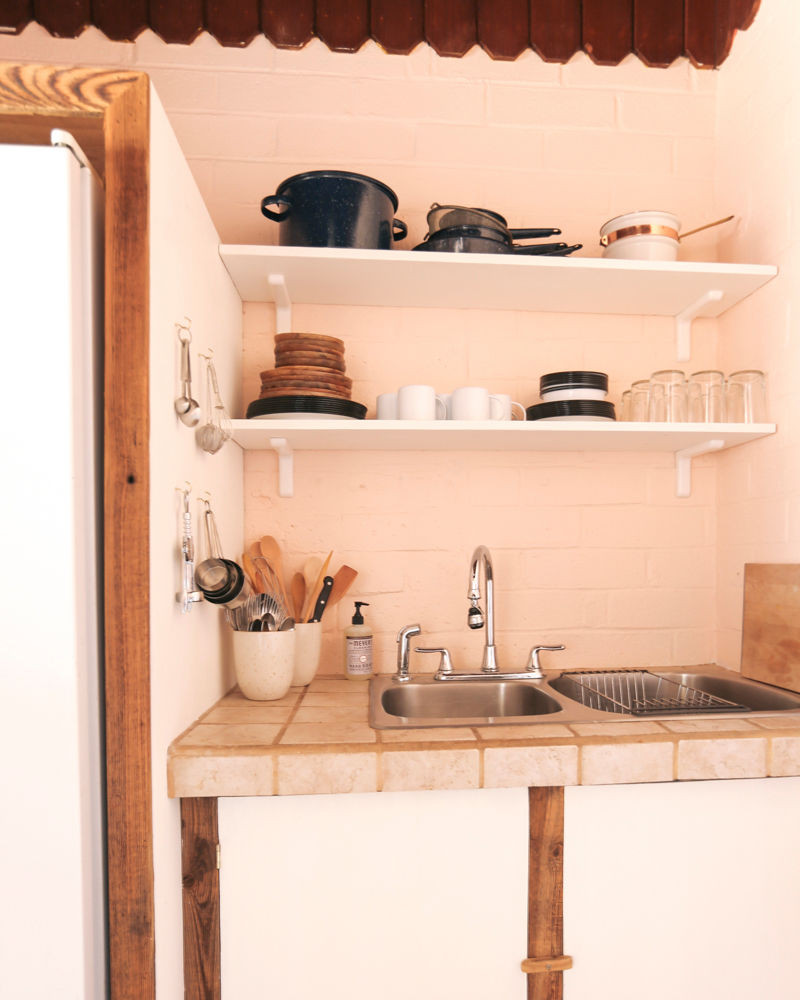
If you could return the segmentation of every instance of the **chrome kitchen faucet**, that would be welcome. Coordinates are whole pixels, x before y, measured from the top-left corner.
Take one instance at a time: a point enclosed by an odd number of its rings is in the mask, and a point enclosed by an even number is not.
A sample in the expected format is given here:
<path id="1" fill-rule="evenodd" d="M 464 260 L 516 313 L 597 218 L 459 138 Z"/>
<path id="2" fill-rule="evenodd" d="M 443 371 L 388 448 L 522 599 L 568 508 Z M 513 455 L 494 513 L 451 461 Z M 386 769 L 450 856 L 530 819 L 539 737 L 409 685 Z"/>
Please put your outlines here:
<path id="1" fill-rule="evenodd" d="M 434 681 L 487 681 L 487 676 L 501 681 L 518 680 L 540 680 L 544 678 L 539 661 L 539 652 L 563 650 L 563 645 L 537 645 L 532 648 L 524 672 L 501 673 L 497 664 L 494 623 L 494 578 L 491 554 L 486 546 L 480 545 L 474 549 L 470 562 L 468 598 L 470 602 L 467 625 L 472 629 L 487 628 L 480 673 L 458 673 L 454 671 L 449 651 L 441 647 L 430 648 L 414 647 L 417 653 L 437 653 L 440 657 L 440 664 L 433 678 Z M 410 679 L 409 666 L 410 638 L 421 634 L 420 624 L 404 626 L 398 633 L 397 670 L 392 679 L 397 683 L 407 683 Z M 485 599 L 485 614 L 479 603 L 482 599 L 480 584 L 480 570 L 482 565 L 484 573 Z"/>
<path id="2" fill-rule="evenodd" d="M 486 636 L 481 667 L 482 672 L 493 674 L 498 672 L 494 634 L 494 595 L 493 566 L 490 552 L 486 546 L 480 544 L 472 554 L 470 566 L 470 578 L 468 595 L 471 605 L 468 612 L 468 626 L 472 629 L 486 628 Z M 479 602 L 481 598 L 480 583 L 480 568 L 482 564 L 484 568 L 486 611 L 485 618 Z"/>

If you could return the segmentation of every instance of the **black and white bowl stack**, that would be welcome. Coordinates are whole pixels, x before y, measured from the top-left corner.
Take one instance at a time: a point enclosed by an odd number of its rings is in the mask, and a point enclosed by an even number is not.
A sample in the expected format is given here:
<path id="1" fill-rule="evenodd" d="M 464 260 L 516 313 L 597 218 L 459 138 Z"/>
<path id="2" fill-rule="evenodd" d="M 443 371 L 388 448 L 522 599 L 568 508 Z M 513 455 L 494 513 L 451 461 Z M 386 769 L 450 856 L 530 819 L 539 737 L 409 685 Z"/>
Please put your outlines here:
<path id="1" fill-rule="evenodd" d="M 590 371 L 564 371 L 545 374 L 540 379 L 540 403 L 527 407 L 526 412 L 527 420 L 616 420 L 614 404 L 606 401 L 608 390 L 608 377 L 606 373 Z"/>

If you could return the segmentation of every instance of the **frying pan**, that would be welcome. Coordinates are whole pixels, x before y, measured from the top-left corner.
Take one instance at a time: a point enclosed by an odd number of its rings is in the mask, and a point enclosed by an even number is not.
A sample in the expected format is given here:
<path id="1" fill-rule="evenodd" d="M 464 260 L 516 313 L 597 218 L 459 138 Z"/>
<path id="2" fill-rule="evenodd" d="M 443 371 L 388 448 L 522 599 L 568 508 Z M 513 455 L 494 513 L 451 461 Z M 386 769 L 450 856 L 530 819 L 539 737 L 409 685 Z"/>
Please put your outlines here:
<path id="1" fill-rule="evenodd" d="M 504 235 L 509 242 L 513 239 L 538 239 L 561 234 L 561 229 L 548 227 L 543 228 L 509 229 L 505 218 L 498 213 L 485 209 L 433 203 L 427 215 L 429 235 L 449 228 L 465 226 L 491 229 Z"/>
<path id="2" fill-rule="evenodd" d="M 513 243 L 495 230 L 474 226 L 454 226 L 428 235 L 424 242 L 413 248 L 414 250 L 439 252 L 504 254 L 527 255 L 566 255 L 580 248 L 580 244 L 569 248 L 566 243 L 545 243 L 520 246 Z"/>

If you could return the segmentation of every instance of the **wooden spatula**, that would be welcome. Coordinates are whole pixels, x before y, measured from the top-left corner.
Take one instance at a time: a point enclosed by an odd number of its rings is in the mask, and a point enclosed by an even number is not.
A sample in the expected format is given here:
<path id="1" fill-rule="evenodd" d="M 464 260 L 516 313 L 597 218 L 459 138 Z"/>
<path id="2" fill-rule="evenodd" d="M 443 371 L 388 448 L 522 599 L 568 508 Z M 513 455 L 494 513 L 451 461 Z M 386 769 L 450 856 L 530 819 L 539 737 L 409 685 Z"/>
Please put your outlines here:
<path id="1" fill-rule="evenodd" d="M 357 571 L 351 567 L 343 564 L 334 575 L 334 583 L 327 604 L 329 608 L 339 602 L 345 595 L 358 575 Z"/>

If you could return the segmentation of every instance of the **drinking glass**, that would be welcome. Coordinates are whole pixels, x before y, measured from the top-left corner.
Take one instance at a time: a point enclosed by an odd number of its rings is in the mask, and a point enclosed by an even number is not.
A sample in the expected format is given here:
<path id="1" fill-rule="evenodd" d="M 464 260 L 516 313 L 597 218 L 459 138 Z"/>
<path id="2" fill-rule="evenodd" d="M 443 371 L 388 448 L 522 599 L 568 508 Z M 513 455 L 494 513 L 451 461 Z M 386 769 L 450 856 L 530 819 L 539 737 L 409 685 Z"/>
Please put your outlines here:
<path id="1" fill-rule="evenodd" d="M 651 374 L 649 385 L 649 420 L 655 422 L 685 422 L 687 418 L 687 387 L 685 373 L 677 370 L 660 370 Z"/>
<path id="2" fill-rule="evenodd" d="M 637 422 L 645 422 L 649 420 L 649 381 L 648 379 L 634 381 L 631 386 L 631 420 Z"/>
<path id="3" fill-rule="evenodd" d="M 631 390 L 629 389 L 623 392 L 621 398 L 621 415 L 619 419 L 623 421 L 632 421 L 631 408 Z"/>
<path id="4" fill-rule="evenodd" d="M 766 375 L 760 370 L 740 370 L 729 375 L 726 387 L 727 420 L 731 422 L 758 423 L 766 421 Z"/>
<path id="5" fill-rule="evenodd" d="M 704 370 L 691 374 L 688 386 L 688 419 L 692 422 L 724 422 L 726 418 L 725 413 L 725 381 L 723 372 L 715 370 Z"/>

